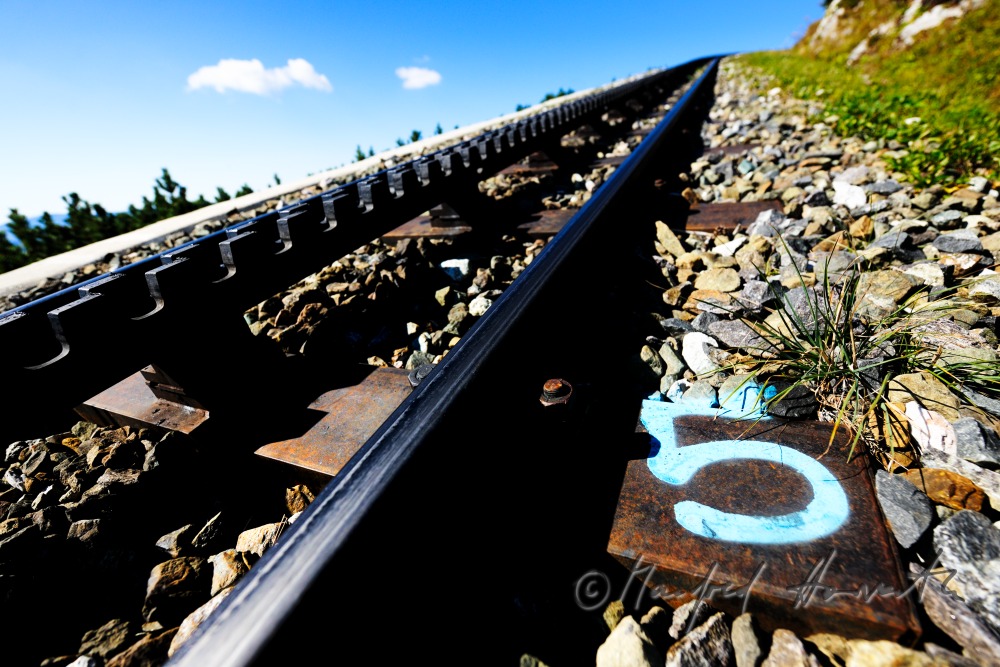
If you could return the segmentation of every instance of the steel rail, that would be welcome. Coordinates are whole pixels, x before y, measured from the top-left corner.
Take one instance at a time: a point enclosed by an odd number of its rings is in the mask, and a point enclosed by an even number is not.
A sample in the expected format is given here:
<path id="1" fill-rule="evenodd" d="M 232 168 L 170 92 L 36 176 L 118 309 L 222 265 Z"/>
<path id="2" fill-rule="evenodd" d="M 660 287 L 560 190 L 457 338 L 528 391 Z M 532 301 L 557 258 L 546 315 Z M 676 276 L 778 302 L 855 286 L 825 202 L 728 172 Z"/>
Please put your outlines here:
<path id="1" fill-rule="evenodd" d="M 635 179 L 661 161 L 693 108 L 710 93 L 719 59 L 700 59 L 670 71 L 671 81 L 678 83 L 705 64 L 709 66 L 655 128 L 535 260 L 390 417 L 273 548 L 260 561 L 169 664 L 179 667 L 213 666 L 228 667 L 268 663 L 275 659 L 279 638 L 308 590 L 321 584 L 324 591 L 336 589 L 373 573 L 332 567 L 339 562 L 363 563 L 363 555 L 354 554 L 367 537 L 387 531 L 406 531 L 405 527 L 374 523 L 387 520 L 379 504 L 401 484 L 400 479 L 426 469 L 426 458 L 440 443 L 444 429 L 464 401 L 467 407 L 471 385 L 485 380 L 485 368 L 496 361 L 515 328 L 528 326 L 526 313 L 551 294 L 553 285 L 566 280 L 565 272 L 575 252 L 601 229 L 604 234 L 612 223 L 608 214 L 634 191 Z M 427 478 L 420 474 L 424 490 L 434 495 L 434 482 L 445 477 L 443 473 Z M 423 458 L 420 467 L 413 463 L 419 453 Z M 450 432 L 449 439 L 461 438 L 461 434 Z"/>
<path id="2" fill-rule="evenodd" d="M 491 131 L 209 235 L 0 314 L 0 344 L 6 353 L 0 361 L 0 374 L 15 391 L 5 399 L 2 409 L 5 436 L 25 437 L 36 422 L 43 422 L 54 409 L 68 409 L 150 363 L 158 363 L 181 381 L 185 356 L 196 356 L 192 327 L 201 327 L 196 347 L 233 346 L 247 338 L 241 312 L 357 247 L 463 191 L 473 191 L 477 182 L 535 151 L 543 150 L 567 132 L 596 120 L 615 105 L 655 87 L 672 74 L 662 70 Z M 200 363 L 194 362 L 191 374 L 197 376 Z"/>

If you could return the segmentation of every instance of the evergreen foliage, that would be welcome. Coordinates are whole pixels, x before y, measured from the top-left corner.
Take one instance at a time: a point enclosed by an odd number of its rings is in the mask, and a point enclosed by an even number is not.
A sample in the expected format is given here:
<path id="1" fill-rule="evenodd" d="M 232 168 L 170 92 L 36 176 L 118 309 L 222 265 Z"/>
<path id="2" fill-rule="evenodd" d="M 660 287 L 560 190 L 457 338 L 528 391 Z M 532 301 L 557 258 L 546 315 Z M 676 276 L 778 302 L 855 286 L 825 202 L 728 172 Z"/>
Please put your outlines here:
<path id="1" fill-rule="evenodd" d="M 53 255 L 134 230 L 158 221 L 193 211 L 213 203 L 200 196 L 194 200 L 188 199 L 186 188 L 174 181 L 165 167 L 154 185 L 152 199 L 143 196 L 142 207 L 130 205 L 126 213 L 110 213 L 99 204 L 91 204 L 74 192 L 62 198 L 67 207 L 66 221 L 58 224 L 48 212 L 43 213 L 38 224 L 33 224 L 15 208 L 10 210 L 6 233 L 16 238 L 17 244 L 0 232 L 0 271 L 8 271 Z M 230 200 L 231 196 L 220 187 L 217 191 L 215 202 Z M 246 183 L 235 193 L 237 197 L 252 193 L 252 189 Z"/>

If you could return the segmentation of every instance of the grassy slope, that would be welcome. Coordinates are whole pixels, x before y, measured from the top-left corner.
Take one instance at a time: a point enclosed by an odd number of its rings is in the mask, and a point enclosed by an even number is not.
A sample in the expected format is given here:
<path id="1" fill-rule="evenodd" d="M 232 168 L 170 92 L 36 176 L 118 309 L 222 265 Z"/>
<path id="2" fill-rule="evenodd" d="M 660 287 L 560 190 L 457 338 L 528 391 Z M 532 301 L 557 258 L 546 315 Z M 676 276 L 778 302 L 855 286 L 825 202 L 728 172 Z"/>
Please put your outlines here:
<path id="1" fill-rule="evenodd" d="M 894 33 L 873 42 L 867 55 L 851 68 L 846 65 L 848 53 L 873 27 L 901 13 L 901 6 L 890 0 L 868 1 L 850 10 L 854 28 L 848 38 L 812 51 L 805 46 L 812 30 L 792 52 L 766 52 L 743 55 L 744 61 L 774 74 L 790 94 L 805 98 L 816 98 L 818 92 L 827 102 L 826 114 L 838 116 L 837 130 L 846 135 L 856 134 L 867 139 L 897 140 L 909 148 L 909 153 L 896 159 L 894 166 L 922 186 L 934 182 L 953 184 L 980 173 L 996 181 L 1000 176 L 1000 0 L 988 0 L 984 6 L 956 22 L 918 35 L 913 46 L 903 50 L 894 47 Z M 907 124 L 903 120 L 918 116 L 923 122 Z"/>

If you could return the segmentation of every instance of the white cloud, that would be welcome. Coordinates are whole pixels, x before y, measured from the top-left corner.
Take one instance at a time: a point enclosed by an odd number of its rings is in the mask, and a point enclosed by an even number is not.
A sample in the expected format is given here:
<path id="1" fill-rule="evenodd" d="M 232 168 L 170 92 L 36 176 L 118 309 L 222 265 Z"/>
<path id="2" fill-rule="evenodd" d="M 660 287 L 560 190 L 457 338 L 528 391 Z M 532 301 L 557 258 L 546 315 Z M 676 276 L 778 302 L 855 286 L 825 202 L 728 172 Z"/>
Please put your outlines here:
<path id="1" fill-rule="evenodd" d="M 269 95 L 296 84 L 325 92 L 332 92 L 332 86 L 326 76 L 316 72 L 312 64 L 303 58 L 289 59 L 286 66 L 266 69 L 260 60 L 221 59 L 217 65 L 202 67 L 188 77 L 188 89 L 214 88 L 217 92 L 222 93 L 231 90 L 261 95 Z"/>
<path id="2" fill-rule="evenodd" d="M 419 67 L 400 67 L 395 70 L 396 75 L 403 80 L 403 89 L 419 89 L 440 83 L 442 78 L 439 72 L 427 68 Z"/>

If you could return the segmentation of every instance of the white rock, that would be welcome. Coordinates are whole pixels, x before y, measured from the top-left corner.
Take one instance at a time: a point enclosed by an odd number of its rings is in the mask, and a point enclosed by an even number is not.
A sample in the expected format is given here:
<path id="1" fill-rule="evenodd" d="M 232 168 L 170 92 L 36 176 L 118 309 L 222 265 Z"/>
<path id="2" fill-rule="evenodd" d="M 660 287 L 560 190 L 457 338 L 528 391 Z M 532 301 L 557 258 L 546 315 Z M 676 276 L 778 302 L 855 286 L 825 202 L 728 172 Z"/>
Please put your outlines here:
<path id="1" fill-rule="evenodd" d="M 747 242 L 747 237 L 743 236 L 739 236 L 726 243 L 718 245 L 713 248 L 713 252 L 721 256 L 733 257 L 738 249 Z"/>
<path id="2" fill-rule="evenodd" d="M 842 181 L 833 181 L 833 187 L 835 191 L 834 198 L 834 204 L 842 205 L 850 209 L 858 208 L 867 204 L 867 196 L 865 192 L 861 187 Z"/>
<path id="3" fill-rule="evenodd" d="M 953 427 L 940 413 L 923 408 L 916 400 L 906 403 L 905 414 L 910 424 L 911 435 L 919 446 L 920 450 L 934 449 L 953 456 L 957 456 L 957 439 Z"/>
<path id="4" fill-rule="evenodd" d="M 719 370 L 720 366 L 712 359 L 709 353 L 710 348 L 719 348 L 718 342 L 712 337 L 700 332 L 690 332 L 684 336 L 682 343 L 682 358 L 691 370 L 698 375 L 709 374 Z"/>
<path id="5" fill-rule="evenodd" d="M 468 258 L 462 258 L 458 259 L 451 259 L 443 261 L 438 266 L 454 280 L 460 280 L 469 274 L 470 268 L 470 263 Z"/>
<path id="6" fill-rule="evenodd" d="M 638 623 L 631 616 L 626 616 L 618 624 L 604 643 L 598 649 L 596 659 L 596 667 L 644 667 L 663 664 L 663 657 L 656 649 L 650 639 L 643 631 Z"/>
<path id="7" fill-rule="evenodd" d="M 468 308 L 470 315 L 478 317 L 486 313 L 493 302 L 492 300 L 484 296 L 480 295 L 473 299 L 469 304 Z"/>

